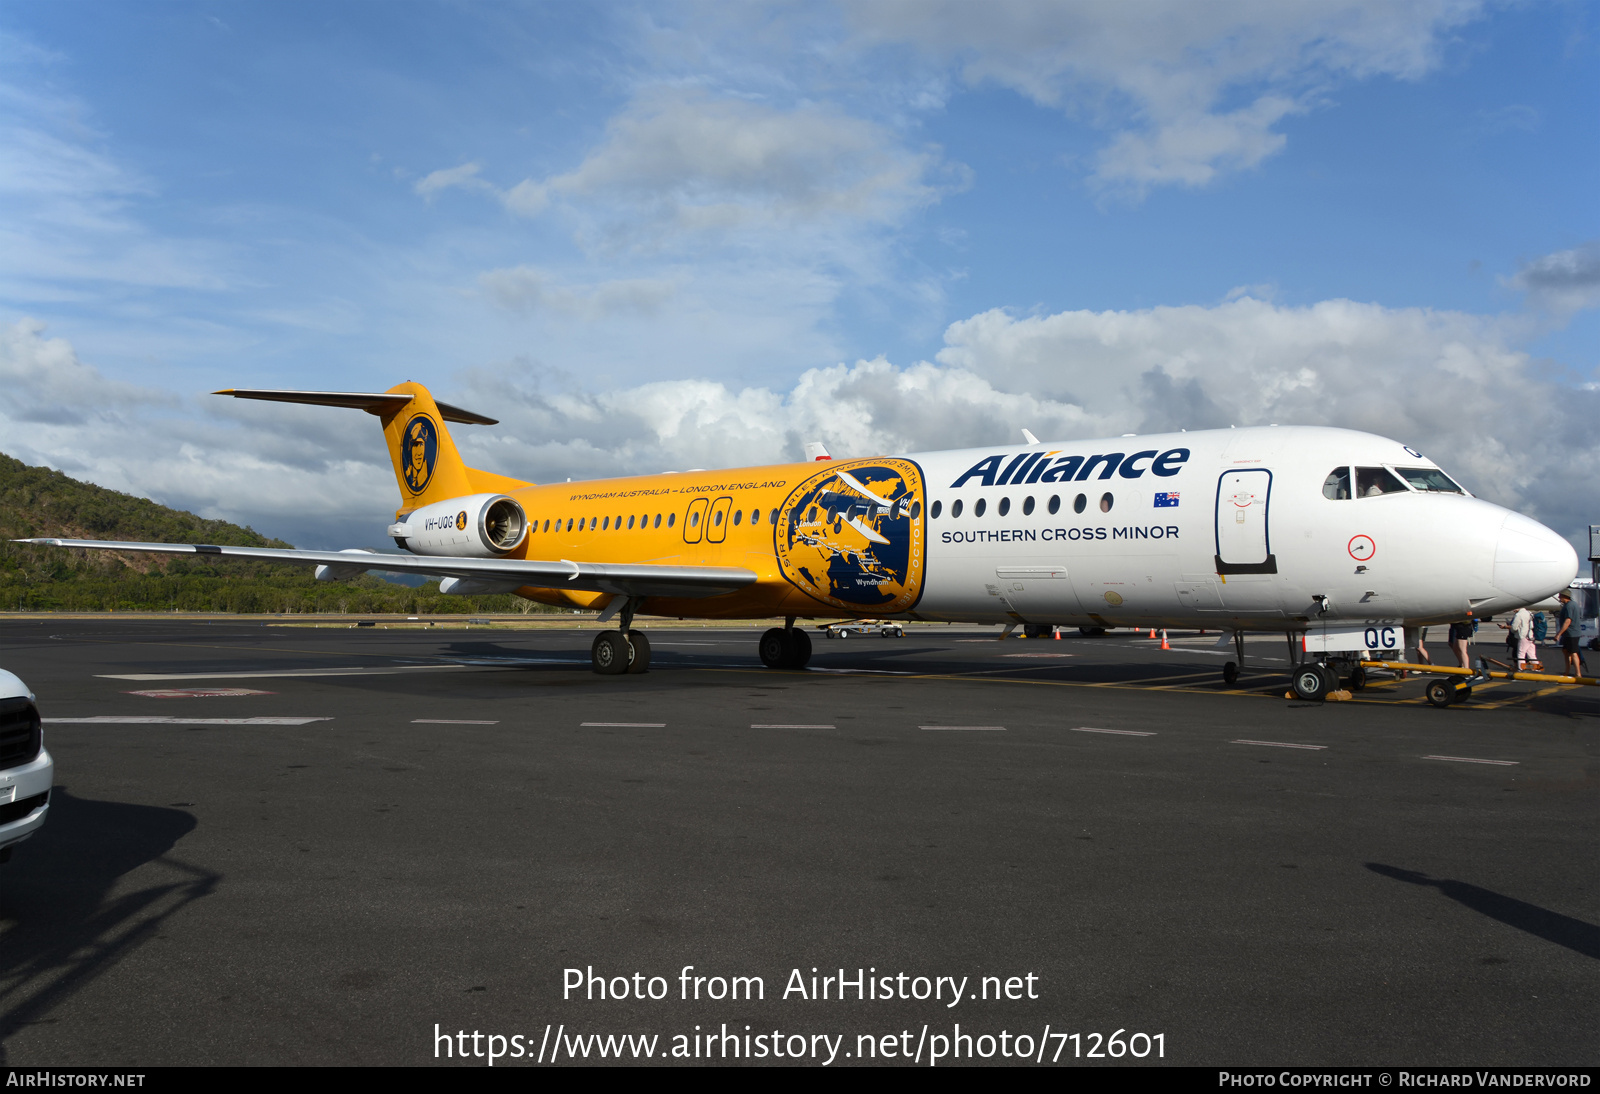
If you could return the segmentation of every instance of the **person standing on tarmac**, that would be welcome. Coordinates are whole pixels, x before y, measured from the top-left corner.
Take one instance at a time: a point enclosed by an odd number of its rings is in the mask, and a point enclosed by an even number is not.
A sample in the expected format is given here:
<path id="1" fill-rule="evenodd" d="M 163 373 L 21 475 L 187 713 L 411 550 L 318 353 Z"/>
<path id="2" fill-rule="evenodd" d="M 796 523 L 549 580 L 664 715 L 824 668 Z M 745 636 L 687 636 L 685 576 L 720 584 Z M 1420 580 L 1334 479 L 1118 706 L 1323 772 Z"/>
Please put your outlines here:
<path id="1" fill-rule="evenodd" d="M 1557 595 L 1562 607 L 1558 615 L 1559 625 L 1555 638 L 1560 645 L 1565 656 L 1567 674 L 1575 677 L 1580 675 L 1579 651 L 1578 614 L 1577 607 L 1568 591 L 1564 590 Z"/>
<path id="2" fill-rule="evenodd" d="M 1510 636 L 1515 644 L 1513 656 L 1518 669 L 1522 671 L 1537 671 L 1538 664 L 1537 655 L 1533 642 L 1533 614 L 1525 607 L 1521 607 L 1513 614 L 1509 626 Z"/>
<path id="3" fill-rule="evenodd" d="M 1474 624 L 1471 619 L 1450 624 L 1449 633 L 1449 646 L 1456 657 L 1461 668 L 1470 668 L 1470 659 L 1469 644 L 1473 636 Z"/>

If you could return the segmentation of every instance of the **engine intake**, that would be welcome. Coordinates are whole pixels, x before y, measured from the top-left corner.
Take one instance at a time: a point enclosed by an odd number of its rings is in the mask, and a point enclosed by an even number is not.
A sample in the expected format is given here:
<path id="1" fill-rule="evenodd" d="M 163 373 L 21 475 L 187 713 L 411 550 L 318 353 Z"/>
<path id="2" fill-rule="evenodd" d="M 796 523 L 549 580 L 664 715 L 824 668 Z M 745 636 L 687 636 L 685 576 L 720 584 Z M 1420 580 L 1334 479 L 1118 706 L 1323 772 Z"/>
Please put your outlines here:
<path id="1" fill-rule="evenodd" d="M 499 494 L 480 494 L 438 502 L 411 512 L 399 523 L 390 526 L 389 533 L 401 547 L 417 555 L 455 557 L 501 557 L 516 549 L 525 537 L 528 525 L 524 510 L 513 498 Z"/>

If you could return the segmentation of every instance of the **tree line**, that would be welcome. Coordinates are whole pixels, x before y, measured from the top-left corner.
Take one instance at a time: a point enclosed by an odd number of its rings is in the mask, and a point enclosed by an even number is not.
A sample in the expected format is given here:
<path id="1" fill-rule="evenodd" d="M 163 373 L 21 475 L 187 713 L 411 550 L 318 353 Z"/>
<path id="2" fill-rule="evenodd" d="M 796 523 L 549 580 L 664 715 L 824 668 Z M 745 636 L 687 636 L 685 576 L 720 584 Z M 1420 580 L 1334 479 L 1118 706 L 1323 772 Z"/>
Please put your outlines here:
<path id="1" fill-rule="evenodd" d="M 174 542 L 281 548 L 292 546 L 241 526 L 160 505 L 152 501 L 100 487 L 0 454 L 0 611 L 154 611 L 272 613 L 391 613 L 410 614 L 536 612 L 556 610 L 509 595 L 459 597 L 440 595 L 437 580 L 415 588 L 398 585 L 369 574 L 345 581 L 317 582 L 311 567 L 242 560 L 200 561 L 194 557 L 72 550 L 11 542 L 23 538 L 54 537 L 146 542 Z"/>

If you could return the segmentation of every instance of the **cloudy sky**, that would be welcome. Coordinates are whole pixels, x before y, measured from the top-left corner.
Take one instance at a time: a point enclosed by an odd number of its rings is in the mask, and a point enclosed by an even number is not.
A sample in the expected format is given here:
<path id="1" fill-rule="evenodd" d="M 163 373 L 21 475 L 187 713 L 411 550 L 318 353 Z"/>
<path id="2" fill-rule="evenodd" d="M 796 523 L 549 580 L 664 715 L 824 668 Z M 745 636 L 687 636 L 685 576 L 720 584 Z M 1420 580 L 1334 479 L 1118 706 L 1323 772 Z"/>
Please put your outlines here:
<path id="1" fill-rule="evenodd" d="M 374 420 L 347 411 L 237 403 L 203 394 L 230 385 L 381 390 L 408 378 L 504 424 L 454 430 L 470 461 L 534 481 L 794 459 L 812 438 L 843 456 L 1054 437 L 1280 422 L 1367 428 L 1421 447 L 1475 490 L 1576 536 L 1600 511 L 1600 16 L 1593 3 L 1484 3 L 1468 0 L 865 1 L 853 3 L 154 3 L 12 0 L 0 9 L 0 452 L 319 548 L 378 543 L 397 496 Z"/>

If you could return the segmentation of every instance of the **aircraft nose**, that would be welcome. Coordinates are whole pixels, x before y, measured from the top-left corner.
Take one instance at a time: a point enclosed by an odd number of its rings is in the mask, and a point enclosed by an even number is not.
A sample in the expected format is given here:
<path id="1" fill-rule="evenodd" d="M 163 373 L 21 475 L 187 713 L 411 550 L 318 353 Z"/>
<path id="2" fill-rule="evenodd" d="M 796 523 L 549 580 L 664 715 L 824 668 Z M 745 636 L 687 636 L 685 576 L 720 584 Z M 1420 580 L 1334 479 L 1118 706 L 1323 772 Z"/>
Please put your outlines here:
<path id="1" fill-rule="evenodd" d="M 1522 602 L 1533 603 L 1546 598 L 1567 587 L 1576 575 L 1578 562 L 1575 550 L 1563 537 L 1539 523 L 1517 513 L 1509 513 L 1503 524 L 1496 543 L 1492 582 L 1498 589 Z"/>

